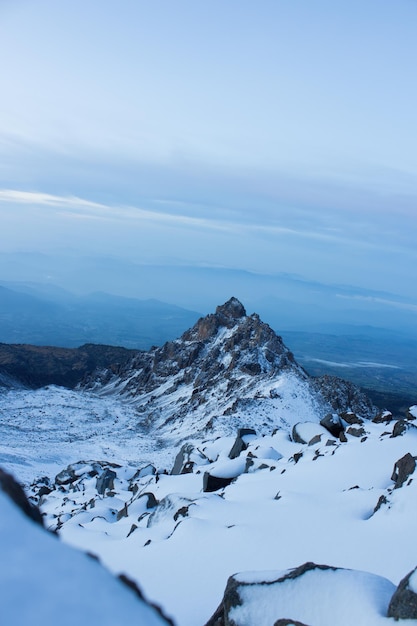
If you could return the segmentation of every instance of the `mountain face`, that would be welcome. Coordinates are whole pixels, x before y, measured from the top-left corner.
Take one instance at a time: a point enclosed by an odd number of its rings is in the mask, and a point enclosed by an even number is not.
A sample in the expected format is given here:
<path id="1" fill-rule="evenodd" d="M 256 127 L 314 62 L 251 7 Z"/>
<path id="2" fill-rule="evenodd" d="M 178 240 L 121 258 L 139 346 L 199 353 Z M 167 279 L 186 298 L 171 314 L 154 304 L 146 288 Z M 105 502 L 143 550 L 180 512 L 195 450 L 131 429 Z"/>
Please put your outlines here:
<path id="1" fill-rule="evenodd" d="M 311 378 L 296 362 L 282 341 L 257 315 L 249 315 L 234 297 L 176 339 L 159 348 L 136 353 L 123 363 L 102 361 L 78 388 L 0 389 L 0 463 L 26 478 L 30 503 L 39 505 L 45 527 L 58 533 L 62 543 L 45 534 L 44 529 L 23 528 L 0 487 L 0 546 L 6 563 L 23 562 L 10 586 L 10 568 L 4 567 L 0 582 L 0 596 L 7 598 L 6 609 L 12 617 L 35 606 L 44 623 L 86 621 L 86 612 L 93 622 L 153 624 L 145 609 L 161 624 L 169 620 L 133 599 L 90 559 L 69 550 L 65 543 L 97 556 L 107 568 L 140 586 L 180 626 L 241 626 L 340 625 L 387 626 L 399 618 L 417 626 L 417 573 L 414 546 L 416 525 L 417 407 L 412 406 L 402 420 L 395 421 L 389 411 L 379 413 L 358 387 L 334 377 Z M 16 589 L 23 591 L 28 601 L 15 604 Z M 39 583 L 39 591 L 31 596 L 35 583 Z M 100 592 L 110 601 L 102 605 Z M 17 624 L 29 623 L 25 616 Z"/>
<path id="2" fill-rule="evenodd" d="M 18 345 L 0 343 L 0 387 L 11 388 L 23 387 L 38 388 L 53 384 L 73 389 L 92 369 L 99 367 L 108 367 L 115 363 L 124 362 L 137 351 L 110 346 L 87 344 L 77 348 L 60 348 L 48 346 Z"/>
<path id="3" fill-rule="evenodd" d="M 242 304 L 236 298 L 232 298 L 213 313 L 203 318 L 177 340 L 167 343 L 162 347 L 139 353 L 121 367 L 98 370 L 84 380 L 82 388 L 104 396 L 116 395 L 134 405 L 139 415 L 138 425 L 145 431 L 151 429 L 158 432 L 158 437 L 178 440 L 211 432 L 231 433 L 238 427 L 245 426 L 268 429 L 275 427 L 291 428 L 298 421 L 319 421 L 327 414 L 336 411 L 358 411 L 363 418 L 371 417 L 377 410 L 357 387 L 331 377 L 314 380 L 296 363 L 292 354 L 271 328 L 260 320 L 257 314 L 248 316 Z"/>

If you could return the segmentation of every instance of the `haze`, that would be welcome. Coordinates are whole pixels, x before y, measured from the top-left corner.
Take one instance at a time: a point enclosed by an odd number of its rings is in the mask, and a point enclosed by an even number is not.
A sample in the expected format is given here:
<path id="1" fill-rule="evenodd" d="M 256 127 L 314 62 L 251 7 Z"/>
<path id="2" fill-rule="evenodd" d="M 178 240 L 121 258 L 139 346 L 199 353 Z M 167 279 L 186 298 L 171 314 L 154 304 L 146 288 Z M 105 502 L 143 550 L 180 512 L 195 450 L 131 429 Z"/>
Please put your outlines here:
<path id="1" fill-rule="evenodd" d="M 63 2 L 14 0 L 0 3 L 0 53 L 3 60 L 0 111 L 0 279 L 46 282 L 81 291 L 97 289 L 145 298 L 157 297 L 196 308 L 221 301 L 213 280 L 179 285 L 177 299 L 172 277 L 172 267 L 210 268 L 249 272 L 251 276 L 289 274 L 310 283 L 352 286 L 341 295 L 351 304 L 361 298 L 404 308 L 415 317 L 417 309 L 416 267 L 417 133 L 417 84 L 415 79 L 417 4 L 409 0 L 283 1 L 278 0 L 211 2 L 157 0 L 116 3 L 105 0 Z M 235 273 L 224 275 L 224 292 L 240 296 Z M 147 277 L 147 266 L 171 268 Z M 39 268 L 27 253 L 46 255 Z M 67 270 L 70 259 L 78 259 L 70 280 Z M 280 295 L 267 287 L 258 298 Z"/>

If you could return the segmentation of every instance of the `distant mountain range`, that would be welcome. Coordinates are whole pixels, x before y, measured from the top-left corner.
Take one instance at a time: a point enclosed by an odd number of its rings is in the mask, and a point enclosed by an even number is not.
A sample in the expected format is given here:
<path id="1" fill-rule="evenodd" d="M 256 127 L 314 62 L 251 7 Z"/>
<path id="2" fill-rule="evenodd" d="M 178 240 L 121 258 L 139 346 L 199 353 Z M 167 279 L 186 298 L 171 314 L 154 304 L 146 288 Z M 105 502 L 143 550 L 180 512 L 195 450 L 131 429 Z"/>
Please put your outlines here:
<path id="1" fill-rule="evenodd" d="M 3 283 L 0 287 L 0 343 L 27 344 L 67 347 L 78 347 L 86 343 L 93 343 L 146 349 L 155 344 L 159 345 L 180 334 L 199 317 L 198 313 L 155 300 L 141 300 L 102 293 L 95 293 L 84 296 L 77 296 L 64 290 L 26 283 Z"/>

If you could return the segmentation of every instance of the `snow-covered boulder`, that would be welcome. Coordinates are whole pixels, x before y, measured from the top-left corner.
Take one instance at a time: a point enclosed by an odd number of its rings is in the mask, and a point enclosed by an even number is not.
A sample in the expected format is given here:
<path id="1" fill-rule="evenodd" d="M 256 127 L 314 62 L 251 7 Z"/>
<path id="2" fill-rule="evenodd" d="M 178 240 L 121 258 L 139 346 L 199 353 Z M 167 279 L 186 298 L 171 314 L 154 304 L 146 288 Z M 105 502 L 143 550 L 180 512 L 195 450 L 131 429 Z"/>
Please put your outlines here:
<path id="1" fill-rule="evenodd" d="M 352 624 L 381 625 L 390 622 L 386 617 L 389 603 L 396 586 L 385 578 L 364 572 L 319 565 L 312 563 L 306 563 L 298 568 L 282 572 L 248 572 L 235 575 L 229 578 L 222 602 L 206 626 L 267 626 L 303 624 L 326 626 L 352 626 Z"/>
<path id="2" fill-rule="evenodd" d="M 295 424 L 292 430 L 292 440 L 297 443 L 306 444 L 325 443 L 327 440 L 329 435 L 328 430 L 319 424 L 312 422 L 302 422 Z"/>

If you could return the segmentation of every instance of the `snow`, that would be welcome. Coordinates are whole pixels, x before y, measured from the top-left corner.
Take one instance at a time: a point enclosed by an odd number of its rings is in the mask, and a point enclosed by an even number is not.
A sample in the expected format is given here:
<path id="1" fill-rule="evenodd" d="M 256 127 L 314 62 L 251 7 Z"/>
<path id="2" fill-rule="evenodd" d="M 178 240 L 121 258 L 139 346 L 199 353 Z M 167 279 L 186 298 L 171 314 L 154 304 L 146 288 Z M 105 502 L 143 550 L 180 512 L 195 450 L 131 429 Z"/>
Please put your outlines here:
<path id="1" fill-rule="evenodd" d="M 126 480 L 117 469 L 119 479 L 115 483 L 115 497 L 97 498 L 94 479 L 81 479 L 79 491 L 54 492 L 43 498 L 43 507 L 49 524 L 60 511 L 67 516 L 59 533 L 65 542 L 97 554 L 112 571 L 126 573 L 142 586 L 147 595 L 162 605 L 167 613 L 174 616 L 178 626 L 193 626 L 205 623 L 220 602 L 228 577 L 236 572 L 250 570 L 284 570 L 311 561 L 360 571 L 388 579 L 395 585 L 415 566 L 415 554 L 410 548 L 414 543 L 417 520 L 417 481 L 394 491 L 391 476 L 394 463 L 406 453 L 417 454 L 417 436 L 410 431 L 401 437 L 391 438 L 384 425 L 368 423 L 366 441 L 350 436 L 347 443 L 327 446 L 325 442 L 311 446 L 292 443 L 285 431 L 253 439 L 238 459 L 230 460 L 227 456 L 233 442 L 233 437 L 223 437 L 211 442 L 196 442 L 197 447 L 213 460 L 209 466 L 203 458 L 192 474 L 147 476 L 138 479 L 139 493 L 152 492 L 160 504 L 155 510 L 146 511 L 143 497 L 128 505 L 128 515 L 115 522 L 116 515 L 133 497 Z M 361 620 L 356 612 L 350 623 L 377 625 L 388 622 L 381 612 L 392 586 L 375 584 L 363 574 L 364 592 L 355 591 L 355 602 L 365 617 Z M 224 475 L 228 466 L 238 474 L 233 484 L 217 493 L 203 494 L 202 489 L 204 470 Z M 244 474 L 244 461 L 248 453 L 255 455 L 253 468 Z M 374 509 L 381 495 L 385 495 L 389 502 L 374 514 Z M 338 594 L 343 586 L 338 576 L 331 584 Z M 96 497 L 94 509 L 83 510 L 83 504 Z M 344 584 L 353 593 L 353 578 L 343 578 Z M 330 622 L 309 620 L 305 616 L 305 623 L 322 626 Z M 296 464 L 293 458 L 297 451 L 303 454 Z M 127 539 L 133 523 L 138 527 Z M 379 601 L 379 588 L 385 589 Z M 342 595 L 341 606 L 348 600 Z"/>
<path id="2" fill-rule="evenodd" d="M 413 417 L 417 418 L 417 405 L 414 405 L 410 407 L 409 412 Z"/>
<path id="3" fill-rule="evenodd" d="M 229 612 L 229 618 L 238 626 L 271 626 L 280 617 L 298 620 L 311 626 L 353 626 L 382 625 L 392 621 L 385 618 L 390 599 L 395 590 L 394 585 L 386 579 L 363 572 L 344 570 L 315 570 L 307 572 L 296 579 L 274 584 L 258 584 L 247 586 L 242 585 L 237 589 L 243 604 L 235 607 Z"/>
<path id="4" fill-rule="evenodd" d="M 12 626 L 56 626 L 72 626 L 76 624 L 99 624 L 103 626 L 132 623 L 143 626 L 162 626 L 167 623 L 156 612 L 137 597 L 134 592 L 117 580 L 98 563 L 84 554 L 65 545 L 52 535 L 30 520 L 0 490 L 0 550 L 2 561 L 0 572 L 0 590 L 2 623 Z"/>
<path id="5" fill-rule="evenodd" d="M 370 626 L 393 623 L 383 615 L 394 585 L 417 566 L 413 547 L 417 522 L 417 481 L 413 475 L 401 489 L 393 490 L 392 472 L 395 462 L 408 452 L 417 457 L 417 429 L 409 429 L 400 437 L 390 437 L 392 425 L 365 422 L 366 438 L 348 437 L 347 444 L 335 440 L 318 423 L 323 410 L 311 394 L 308 383 L 296 375 L 287 373 L 273 378 L 244 377 L 236 413 L 224 414 L 224 397 L 215 395 L 173 423 L 166 423 L 169 416 L 183 406 L 181 398 L 191 396 L 193 385 L 181 385 L 173 393 L 154 393 L 152 424 L 140 408 L 153 394 L 137 399 L 50 387 L 36 391 L 10 390 L 0 391 L 0 463 L 28 485 L 39 475 L 53 477 L 70 463 L 85 462 L 75 465 L 77 480 L 40 498 L 48 527 L 58 528 L 61 539 L 67 544 L 98 555 L 110 572 L 127 574 L 181 626 L 204 625 L 219 604 L 229 575 L 250 570 L 251 581 L 261 580 L 266 571 L 282 572 L 308 561 L 354 570 L 353 574 L 339 571 L 303 577 L 295 584 L 281 585 L 277 597 L 280 607 L 305 606 L 307 613 L 280 615 L 314 626 L 354 624 Z M 57 555 L 48 566 L 38 528 L 31 541 L 22 541 L 22 550 L 42 564 L 35 566 L 19 552 L 10 552 L 10 562 L 23 562 L 21 585 L 30 586 L 29 572 L 55 571 Z M 98 461 L 117 462 L 114 490 L 103 498 L 96 491 L 97 477 L 87 475 Z M 247 588 L 247 601 L 235 618 L 243 623 L 261 625 L 258 603 L 265 607 L 264 591 Z M 172 468 L 175 456 L 184 440 L 196 447 L 190 458 L 196 463 L 191 474 L 171 475 L 160 472 Z M 240 427 L 253 427 L 258 434 L 247 438 L 248 449 L 236 459 L 227 458 Z M 215 493 L 202 492 L 204 472 L 235 479 L 231 485 Z M 19 550 L 9 514 L 0 516 L 0 540 L 8 544 L 3 550 Z M 324 435 L 314 446 L 294 443 L 288 434 L 299 421 L 308 441 L 317 433 Z M 312 602 L 326 588 L 331 590 L 333 609 L 344 606 L 350 618 L 332 614 L 326 598 Z M 217 423 L 211 435 L 196 436 L 200 426 L 215 414 Z M 60 557 L 63 562 L 86 558 L 47 536 L 71 556 Z M 76 591 L 85 601 L 97 591 L 85 585 L 86 592 Z M 140 623 L 137 619 L 113 617 L 113 623 Z M 148 509 L 148 492 L 154 495 L 158 505 Z M 373 512 L 381 495 L 388 501 Z M 67 576 L 60 568 L 54 578 Z M 106 593 L 119 599 L 118 591 Z M 51 573 L 47 584 L 54 589 Z M 149 462 L 159 470 L 155 475 Z"/>

